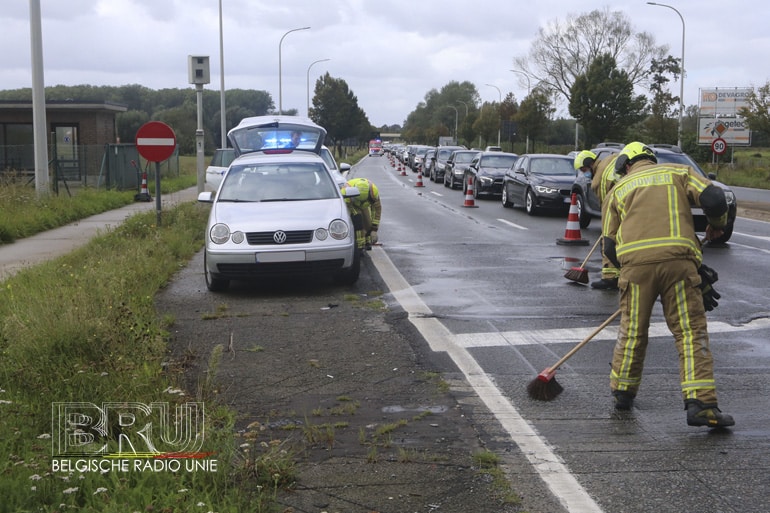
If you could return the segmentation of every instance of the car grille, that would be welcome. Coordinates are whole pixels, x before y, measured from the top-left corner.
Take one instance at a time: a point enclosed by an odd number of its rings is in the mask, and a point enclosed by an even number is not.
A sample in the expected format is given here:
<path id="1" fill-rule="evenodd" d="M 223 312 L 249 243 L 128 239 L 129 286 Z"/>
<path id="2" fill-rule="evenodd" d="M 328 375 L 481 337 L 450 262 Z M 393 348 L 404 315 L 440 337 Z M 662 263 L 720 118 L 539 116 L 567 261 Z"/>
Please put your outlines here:
<path id="1" fill-rule="evenodd" d="M 301 262 L 239 263 L 221 263 L 217 265 L 217 269 L 221 277 L 228 279 L 244 279 L 268 276 L 283 275 L 312 274 L 327 274 L 340 270 L 344 264 L 344 259 L 333 259 L 328 260 Z"/>
<path id="2" fill-rule="evenodd" d="M 250 245 L 262 245 L 295 244 L 308 243 L 312 241 L 313 235 L 313 230 L 303 230 L 299 231 L 287 231 L 283 232 L 286 237 L 285 241 L 280 243 L 276 241 L 275 235 L 279 231 L 261 232 L 246 233 L 247 240 Z"/>

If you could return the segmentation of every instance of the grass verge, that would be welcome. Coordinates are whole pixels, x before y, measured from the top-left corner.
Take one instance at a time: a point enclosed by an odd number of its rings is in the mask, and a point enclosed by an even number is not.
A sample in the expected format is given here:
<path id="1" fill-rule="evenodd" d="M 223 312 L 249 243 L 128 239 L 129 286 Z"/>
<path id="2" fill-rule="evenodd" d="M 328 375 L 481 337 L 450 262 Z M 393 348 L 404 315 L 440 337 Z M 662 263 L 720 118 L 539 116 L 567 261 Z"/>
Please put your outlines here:
<path id="1" fill-rule="evenodd" d="M 273 477 L 259 475 L 260 469 L 275 472 L 274 465 L 284 465 L 280 451 L 269 451 L 257 457 L 246 457 L 236 449 L 233 432 L 234 412 L 217 405 L 202 389 L 187 395 L 176 387 L 175 376 L 165 367 L 167 327 L 155 312 L 154 295 L 200 249 L 208 209 L 189 202 L 164 213 L 163 227 L 155 226 L 152 211 L 132 216 L 119 227 L 91 241 L 88 245 L 63 257 L 23 271 L 2 283 L 0 290 L 0 453 L 6 456 L 0 459 L 0 512 L 47 511 L 116 512 L 137 511 L 267 511 L 277 483 Z M 85 403 L 100 406 L 110 401 L 128 405 L 133 401 L 144 404 L 167 403 L 171 409 L 193 400 L 205 404 L 205 439 L 200 450 L 214 454 L 205 461 L 217 460 L 217 471 L 184 471 L 185 460 L 180 471 L 118 471 L 108 466 L 92 470 L 55 468 L 61 432 L 54 403 Z M 112 418 L 102 434 L 95 431 L 73 432 L 75 437 L 97 436 L 95 443 L 114 449 L 123 424 Z M 209 369 L 216 369 L 216 355 L 212 354 Z M 69 459 L 70 464 L 77 468 L 77 459 Z M 265 456 L 270 458 L 270 466 L 261 460 Z"/>

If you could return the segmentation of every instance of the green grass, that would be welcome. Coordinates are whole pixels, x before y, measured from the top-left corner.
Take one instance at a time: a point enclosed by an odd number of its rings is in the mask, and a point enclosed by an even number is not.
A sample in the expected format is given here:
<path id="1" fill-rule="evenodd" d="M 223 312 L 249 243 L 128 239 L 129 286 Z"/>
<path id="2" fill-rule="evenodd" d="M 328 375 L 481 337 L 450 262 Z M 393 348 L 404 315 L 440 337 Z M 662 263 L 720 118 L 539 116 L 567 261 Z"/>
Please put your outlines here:
<path id="1" fill-rule="evenodd" d="M 153 211 L 132 216 L 114 230 L 92 240 L 88 245 L 62 257 L 20 272 L 0 285 L 0 455 L 0 512 L 45 511 L 121 512 L 130 511 L 269 511 L 277 489 L 292 481 L 292 456 L 269 444 L 247 454 L 238 450 L 233 429 L 235 413 L 217 403 L 211 396 L 212 382 L 180 396 L 177 375 L 165 366 L 169 319 L 157 315 L 153 297 L 201 246 L 207 211 L 196 203 L 186 203 L 164 213 L 164 226 L 155 226 Z M 53 402 L 87 402 L 99 405 L 106 401 L 167 402 L 173 405 L 190 400 L 205 403 L 205 440 L 201 450 L 213 452 L 218 472 L 70 472 L 51 472 L 54 429 Z M 215 349 L 209 357 L 209 380 L 214 379 L 220 354 Z"/>

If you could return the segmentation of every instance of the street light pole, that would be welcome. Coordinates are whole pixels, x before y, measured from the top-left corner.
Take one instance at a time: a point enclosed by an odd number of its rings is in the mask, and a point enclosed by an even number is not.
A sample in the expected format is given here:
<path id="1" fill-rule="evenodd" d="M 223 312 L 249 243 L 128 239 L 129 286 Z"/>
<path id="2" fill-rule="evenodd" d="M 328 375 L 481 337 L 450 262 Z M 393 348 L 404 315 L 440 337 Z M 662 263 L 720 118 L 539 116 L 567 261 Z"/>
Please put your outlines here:
<path id="1" fill-rule="evenodd" d="M 683 16 L 677 9 L 670 5 L 653 2 L 647 2 L 649 5 L 665 7 L 671 9 L 677 13 L 682 23 L 682 39 L 681 58 L 680 91 L 680 104 L 678 126 L 678 146 L 682 148 L 683 115 L 684 107 L 683 93 L 684 91 L 684 76 L 685 70 L 684 66 L 685 52 L 685 22 Z"/>
<path id="2" fill-rule="evenodd" d="M 309 77 L 312 66 L 318 63 L 328 61 L 331 59 L 327 58 L 326 59 L 322 59 L 314 61 L 308 66 L 307 71 L 307 116 L 309 119 L 310 113 L 309 115 L 310 105 L 310 81 Z"/>
<path id="3" fill-rule="evenodd" d="M 527 80 L 527 98 L 531 93 L 531 84 L 530 79 L 528 74 L 522 71 L 511 69 L 510 72 L 518 73 L 524 75 Z M 526 135 L 525 149 L 525 153 L 529 153 L 529 140 L 528 129 Z"/>
<path id="4" fill-rule="evenodd" d="M 468 115 L 468 107 L 467 103 L 461 100 L 457 100 L 458 103 L 462 103 L 465 107 L 466 118 Z"/>
<path id="5" fill-rule="evenodd" d="M 501 90 L 497 86 L 490 84 L 484 84 L 486 85 L 493 88 L 497 89 L 497 90 L 499 94 L 499 101 L 500 105 L 498 109 L 499 114 L 501 113 L 502 101 L 502 95 Z M 501 126 L 500 128 L 501 120 L 499 115 L 498 134 L 498 146 L 500 146 L 501 142 Z"/>
<path id="6" fill-rule="evenodd" d="M 459 110 L 458 112 L 458 110 L 455 106 L 451 105 L 447 105 L 447 107 L 454 109 L 456 114 L 455 119 L 454 141 L 456 145 L 458 141 L 457 137 L 458 121 Z"/>
<path id="7" fill-rule="evenodd" d="M 226 110 L 224 68 L 223 32 L 222 11 L 222 0 L 219 0 L 219 31 L 220 35 L 219 39 L 220 53 L 220 109 L 221 139 L 220 148 L 227 148 L 226 129 Z"/>
<path id="8" fill-rule="evenodd" d="M 290 33 L 297 31 L 306 30 L 310 29 L 309 25 L 308 27 L 303 27 L 290 30 L 283 34 L 279 42 L 279 98 L 279 115 L 283 114 L 282 113 L 282 61 L 281 50 L 283 39 Z"/>

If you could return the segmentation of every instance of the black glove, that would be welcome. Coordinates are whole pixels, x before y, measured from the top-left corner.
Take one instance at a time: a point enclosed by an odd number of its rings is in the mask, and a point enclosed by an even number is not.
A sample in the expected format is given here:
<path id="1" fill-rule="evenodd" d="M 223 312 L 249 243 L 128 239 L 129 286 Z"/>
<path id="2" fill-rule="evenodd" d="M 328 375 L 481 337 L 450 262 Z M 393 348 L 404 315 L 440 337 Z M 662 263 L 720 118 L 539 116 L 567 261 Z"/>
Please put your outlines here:
<path id="1" fill-rule="evenodd" d="M 711 311 L 718 306 L 717 300 L 721 298 L 721 295 L 713 288 L 713 284 L 718 280 L 718 273 L 713 269 L 703 264 L 699 267 L 698 272 L 702 280 L 700 286 L 702 293 L 705 311 Z"/>

